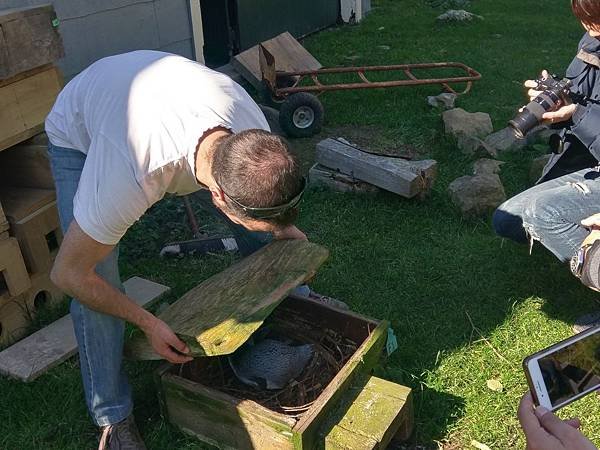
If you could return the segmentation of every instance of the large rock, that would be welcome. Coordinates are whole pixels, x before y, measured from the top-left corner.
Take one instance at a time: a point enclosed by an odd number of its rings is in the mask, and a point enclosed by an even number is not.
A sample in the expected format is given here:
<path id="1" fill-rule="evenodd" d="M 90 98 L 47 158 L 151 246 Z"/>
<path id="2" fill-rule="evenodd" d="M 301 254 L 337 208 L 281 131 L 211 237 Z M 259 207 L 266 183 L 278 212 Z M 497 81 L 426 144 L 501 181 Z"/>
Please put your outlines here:
<path id="1" fill-rule="evenodd" d="M 447 110 L 455 108 L 455 102 L 458 94 L 453 93 L 445 92 L 435 96 L 428 96 L 427 99 L 428 104 L 433 107 L 446 109 Z"/>
<path id="2" fill-rule="evenodd" d="M 552 158 L 553 154 L 548 154 L 535 158 L 532 162 L 529 173 L 529 181 L 533 184 L 539 180 L 542 175 L 544 168 L 551 158 Z"/>
<path id="3" fill-rule="evenodd" d="M 497 174 L 479 174 L 472 176 L 464 176 L 457 179 L 450 183 L 448 190 L 452 201 L 460 210 L 464 216 L 482 216 L 492 211 L 503 202 L 506 200 L 506 195 L 500 179 Z"/>
<path id="4" fill-rule="evenodd" d="M 473 155 L 488 155 L 494 158 L 498 158 L 498 153 L 495 148 L 489 145 L 483 140 L 477 137 L 471 136 L 461 135 L 456 138 L 457 146 L 461 149 L 464 154 Z"/>
<path id="5" fill-rule="evenodd" d="M 539 142 L 547 143 L 551 134 L 556 132 L 544 125 L 541 125 L 530 131 L 525 138 L 521 139 L 517 138 L 511 128 L 507 127 L 491 134 L 486 137 L 485 140 L 486 144 L 493 148 L 499 153 L 522 150 L 521 149 Z"/>
<path id="6" fill-rule="evenodd" d="M 483 139 L 493 131 L 492 123 L 489 114 L 481 112 L 472 113 L 468 112 L 461 108 L 457 108 L 442 112 L 445 132 L 455 138 L 459 147 L 463 152 L 470 153 L 476 152 L 482 145 Z"/>
<path id="7" fill-rule="evenodd" d="M 483 19 L 483 16 L 477 15 L 469 12 L 462 9 L 457 10 L 451 9 L 437 17 L 437 20 L 441 22 L 458 22 L 471 21 L 474 19 Z"/>
<path id="8" fill-rule="evenodd" d="M 473 167 L 473 171 L 474 175 L 491 174 L 498 174 L 501 170 L 501 166 L 505 162 L 487 158 L 483 158 L 474 162 Z"/>

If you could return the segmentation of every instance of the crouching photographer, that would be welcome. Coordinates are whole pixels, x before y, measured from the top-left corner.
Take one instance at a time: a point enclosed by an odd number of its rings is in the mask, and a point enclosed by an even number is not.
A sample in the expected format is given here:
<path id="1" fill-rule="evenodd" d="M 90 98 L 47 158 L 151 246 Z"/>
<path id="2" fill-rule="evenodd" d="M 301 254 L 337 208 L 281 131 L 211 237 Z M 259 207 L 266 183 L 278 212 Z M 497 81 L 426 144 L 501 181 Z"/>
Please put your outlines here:
<path id="1" fill-rule="evenodd" d="M 506 201 L 494 212 L 493 225 L 497 234 L 515 241 L 532 245 L 535 241 L 539 241 L 563 262 L 569 261 L 578 250 L 590 231 L 580 222 L 600 210 L 600 173 L 598 166 L 600 159 L 600 0 L 572 0 L 571 4 L 574 14 L 581 22 L 586 32 L 579 44 L 578 53 L 567 69 L 565 80 L 551 78 L 545 70 L 538 81 L 529 80 L 525 83 L 531 100 L 510 123 L 517 135 L 524 134 L 540 121 L 557 130 L 550 141 L 553 152 L 552 158 L 544 169 L 542 177 L 535 186 Z M 591 324 L 588 316 L 586 326 Z M 600 324 L 600 313 L 597 317 Z"/>

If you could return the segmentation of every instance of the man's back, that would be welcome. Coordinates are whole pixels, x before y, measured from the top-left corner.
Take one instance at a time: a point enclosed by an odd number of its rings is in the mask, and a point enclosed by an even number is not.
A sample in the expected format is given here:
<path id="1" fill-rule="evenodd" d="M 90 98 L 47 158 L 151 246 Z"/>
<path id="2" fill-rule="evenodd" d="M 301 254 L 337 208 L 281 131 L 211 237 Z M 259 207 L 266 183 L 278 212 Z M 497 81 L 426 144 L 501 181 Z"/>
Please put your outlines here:
<path id="1" fill-rule="evenodd" d="M 206 127 L 223 126 L 236 132 L 249 128 L 269 129 L 260 110 L 243 89 L 228 77 L 195 62 L 179 56 L 161 52 L 144 50 L 105 58 L 96 62 L 69 82 L 59 96 L 45 123 L 50 139 L 54 144 L 79 150 L 87 154 L 94 135 L 103 134 L 119 147 L 130 146 L 134 152 L 142 150 L 158 140 L 164 151 L 176 150 L 180 154 L 188 152 L 191 139 L 193 149 Z"/>
<path id="2" fill-rule="evenodd" d="M 46 121 L 46 130 L 52 145 L 77 150 L 87 155 L 74 206 L 75 219 L 87 234 L 102 243 L 115 244 L 122 236 L 128 227 L 167 192 L 183 194 L 200 189 L 195 177 L 195 151 L 202 136 L 208 130 L 221 127 L 236 133 L 253 128 L 270 129 L 261 110 L 245 91 L 228 77 L 180 56 L 154 51 L 136 51 L 99 60 L 69 82 L 60 94 Z"/>

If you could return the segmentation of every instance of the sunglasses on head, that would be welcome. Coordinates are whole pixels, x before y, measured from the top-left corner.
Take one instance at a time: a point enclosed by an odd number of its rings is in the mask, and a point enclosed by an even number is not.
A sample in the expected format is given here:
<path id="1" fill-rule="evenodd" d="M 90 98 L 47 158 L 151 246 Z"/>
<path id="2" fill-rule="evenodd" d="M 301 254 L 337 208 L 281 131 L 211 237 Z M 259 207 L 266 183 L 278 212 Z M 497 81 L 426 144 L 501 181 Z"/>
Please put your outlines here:
<path id="1" fill-rule="evenodd" d="M 251 207 L 244 205 L 229 195 L 221 188 L 221 189 L 226 197 L 240 208 L 250 217 L 257 219 L 272 219 L 280 216 L 299 205 L 307 185 L 307 181 L 306 177 L 302 177 L 302 186 L 300 192 L 288 202 L 284 204 L 271 207 Z"/>

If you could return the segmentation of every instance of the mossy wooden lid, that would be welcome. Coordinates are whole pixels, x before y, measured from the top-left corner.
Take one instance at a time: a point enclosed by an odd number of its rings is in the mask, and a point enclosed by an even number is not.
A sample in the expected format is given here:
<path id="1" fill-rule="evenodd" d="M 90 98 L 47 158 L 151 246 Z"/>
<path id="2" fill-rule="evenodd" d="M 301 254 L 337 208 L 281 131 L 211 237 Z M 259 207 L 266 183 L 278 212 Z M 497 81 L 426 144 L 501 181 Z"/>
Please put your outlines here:
<path id="1" fill-rule="evenodd" d="M 189 291 L 157 316 L 169 325 L 177 335 L 181 339 L 189 346 L 192 356 L 213 356 L 229 354 L 235 351 L 255 332 L 274 309 L 294 288 L 312 278 L 317 270 L 328 257 L 328 251 L 319 245 L 305 241 L 295 240 L 283 240 L 272 242 L 263 248 L 203 282 Z M 137 359 L 161 359 L 153 350 L 143 335 L 131 340 L 126 347 L 126 356 Z"/>

